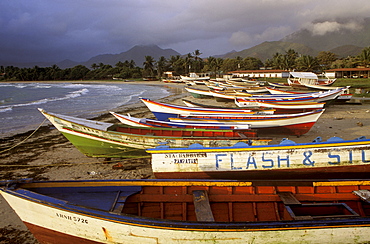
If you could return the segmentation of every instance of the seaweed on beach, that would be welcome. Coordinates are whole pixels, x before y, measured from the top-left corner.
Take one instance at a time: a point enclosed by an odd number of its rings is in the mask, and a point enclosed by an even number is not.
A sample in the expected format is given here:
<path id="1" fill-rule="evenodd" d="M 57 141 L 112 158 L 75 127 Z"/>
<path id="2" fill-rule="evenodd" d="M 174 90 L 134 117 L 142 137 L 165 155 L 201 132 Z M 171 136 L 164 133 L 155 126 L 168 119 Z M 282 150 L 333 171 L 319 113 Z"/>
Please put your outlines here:
<path id="1" fill-rule="evenodd" d="M 29 231 L 26 231 L 13 228 L 9 225 L 3 228 L 0 228 L 0 244 L 35 244 L 39 243 Z"/>

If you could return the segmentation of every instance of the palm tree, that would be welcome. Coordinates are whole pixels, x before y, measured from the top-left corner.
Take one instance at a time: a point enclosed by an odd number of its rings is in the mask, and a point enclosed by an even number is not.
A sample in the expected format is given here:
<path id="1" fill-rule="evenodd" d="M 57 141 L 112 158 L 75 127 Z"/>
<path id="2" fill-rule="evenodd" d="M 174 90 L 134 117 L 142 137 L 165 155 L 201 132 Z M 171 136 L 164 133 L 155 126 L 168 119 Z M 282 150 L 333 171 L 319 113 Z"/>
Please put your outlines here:
<path id="1" fill-rule="evenodd" d="M 358 57 L 360 62 L 366 67 L 370 64 L 370 47 L 366 47 L 368 48 L 364 48 Z"/>
<path id="2" fill-rule="evenodd" d="M 303 71 L 309 71 L 311 72 L 318 69 L 319 68 L 319 64 L 318 59 L 309 55 L 304 55 L 297 59 L 298 68 Z"/>
<path id="3" fill-rule="evenodd" d="M 190 52 L 189 54 L 188 52 L 187 57 L 186 55 L 184 62 L 185 60 L 184 65 L 185 73 L 189 73 L 191 71 L 192 65 L 192 61 L 193 57 Z"/>
<path id="4" fill-rule="evenodd" d="M 201 54 L 200 50 L 196 49 L 198 50 L 196 50 L 192 53 L 194 58 L 194 71 L 198 73 L 198 71 L 199 73 L 201 68 L 199 67 L 201 66 L 200 63 L 201 58 L 199 57 L 202 53 Z"/>
<path id="5" fill-rule="evenodd" d="M 159 60 L 158 60 L 156 64 L 157 66 L 157 71 L 158 77 L 162 77 L 162 74 L 165 70 L 167 65 L 167 61 L 165 57 L 163 56 L 161 56 Z"/>
<path id="6" fill-rule="evenodd" d="M 155 61 L 153 57 L 151 56 L 145 56 L 145 62 L 143 63 L 144 69 L 145 74 L 147 74 L 147 76 L 154 76 L 154 63 Z"/>
<path id="7" fill-rule="evenodd" d="M 98 68 L 98 65 L 95 63 L 94 62 L 91 66 L 92 69 L 94 70 Z"/>

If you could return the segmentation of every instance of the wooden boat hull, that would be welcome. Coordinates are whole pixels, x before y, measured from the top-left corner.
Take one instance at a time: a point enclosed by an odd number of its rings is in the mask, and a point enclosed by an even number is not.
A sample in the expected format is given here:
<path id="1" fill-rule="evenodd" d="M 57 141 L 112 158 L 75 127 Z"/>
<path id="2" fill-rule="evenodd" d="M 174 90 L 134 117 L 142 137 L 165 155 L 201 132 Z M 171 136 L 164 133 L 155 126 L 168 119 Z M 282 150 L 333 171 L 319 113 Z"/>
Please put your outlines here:
<path id="1" fill-rule="evenodd" d="M 217 145 L 221 146 L 232 145 L 240 141 L 250 142 L 250 138 L 235 131 L 229 130 L 184 129 L 158 128 L 130 128 L 130 130 L 124 127 L 116 125 L 116 130 L 108 130 L 115 124 L 82 119 L 69 116 L 48 113 L 43 110 L 40 110 L 45 117 L 80 151 L 87 156 L 96 157 L 103 157 L 107 158 L 114 157 L 134 157 L 146 155 L 145 149 L 155 147 L 161 145 L 169 145 L 172 147 L 181 147 L 188 146 L 194 143 L 199 143 L 205 145 Z M 122 131 L 133 131 L 130 133 L 125 133 Z"/>
<path id="2" fill-rule="evenodd" d="M 248 116 L 252 114 L 274 114 L 274 109 L 269 110 L 265 110 L 259 111 L 260 110 L 242 109 L 213 108 L 191 107 L 174 105 L 156 102 L 149 100 L 150 99 L 141 98 L 141 100 L 148 108 L 154 115 L 158 120 L 167 121 L 169 118 L 183 116 L 202 115 L 226 117 L 241 117 Z"/>
<path id="3" fill-rule="evenodd" d="M 78 181 L 36 182 L 14 184 L 6 181 L 6 186 L 0 189 L 1 194 L 35 236 L 40 243 L 56 244 L 73 243 L 186 243 L 210 242 L 225 243 L 298 243 L 304 241 L 308 243 L 342 243 L 344 239 L 348 243 L 366 243 L 370 234 L 370 224 L 369 211 L 366 202 L 361 202 L 360 197 L 352 193 L 361 190 L 367 192 L 370 188 L 369 180 L 276 182 L 212 181 L 187 181 L 129 180 L 111 181 Z"/>
<path id="4" fill-rule="evenodd" d="M 118 114 L 114 112 L 109 112 L 114 116 L 122 123 L 132 126 L 150 127 L 167 128 L 192 128 L 203 129 L 226 130 L 234 130 L 245 135 L 250 137 L 254 137 L 257 135 L 255 130 L 251 130 L 248 124 L 244 125 L 232 124 L 225 125 L 221 124 L 215 124 L 189 123 L 175 122 L 155 120 L 156 119 L 139 118 Z"/>
<path id="5" fill-rule="evenodd" d="M 210 94 L 208 90 L 197 89 L 188 87 L 183 88 L 188 92 L 195 98 L 212 98 L 213 96 L 214 95 Z"/>
<path id="6" fill-rule="evenodd" d="M 232 147 L 220 148 L 205 148 L 201 146 L 181 149 L 162 148 L 150 149 L 146 151 L 152 154 L 152 164 L 153 172 L 157 178 L 209 178 L 232 179 L 288 179 L 313 178 L 317 179 L 332 178 L 347 178 L 351 176 L 368 175 L 370 171 L 370 140 L 366 139 L 361 139 L 349 141 L 344 141 L 337 138 L 333 138 L 327 142 L 300 144 L 288 141 L 278 145 L 257 146 L 237 145 Z"/>
<path id="7" fill-rule="evenodd" d="M 250 125 L 250 129 L 256 129 L 259 135 L 267 133 L 277 134 L 298 135 L 296 136 L 302 135 L 308 132 L 320 117 L 324 111 L 324 109 L 314 111 L 296 114 L 266 115 L 265 116 L 261 115 L 252 115 L 248 118 L 233 119 L 231 120 L 223 119 L 201 118 L 192 117 L 184 118 L 170 118 L 171 123 L 172 122 L 193 123 L 197 123 L 213 125 Z"/>
<path id="8" fill-rule="evenodd" d="M 255 101 L 254 103 L 253 101 L 253 106 L 257 105 L 262 109 L 264 108 L 269 109 L 273 109 L 275 110 L 274 114 L 279 114 L 300 113 L 310 111 L 311 111 L 324 108 L 325 104 L 326 103 L 314 103 L 316 102 L 308 103 L 293 103 L 293 102 L 286 104 L 288 103 L 279 103 L 269 102 Z M 183 101 L 187 107 L 205 107 L 222 108 L 219 106 L 211 106 L 198 103 L 184 99 L 183 100 Z M 235 103 L 238 107 L 242 107 L 244 105 L 242 105 L 245 100 L 241 100 L 240 105 L 238 98 L 237 100 L 236 98 Z"/>
<path id="9" fill-rule="evenodd" d="M 349 93 L 349 86 L 345 87 L 333 87 L 314 85 L 305 84 L 304 83 L 305 87 L 314 89 L 325 90 L 325 91 L 330 90 L 335 90 L 342 89 L 342 91 L 339 95 L 335 101 L 337 103 L 342 103 L 351 100 L 351 99 L 353 95 Z M 272 94 L 308 94 L 312 93 L 311 94 L 317 93 L 316 92 L 309 91 L 311 92 L 304 91 L 306 92 L 301 91 L 287 90 L 283 90 L 275 88 L 265 88 Z"/>

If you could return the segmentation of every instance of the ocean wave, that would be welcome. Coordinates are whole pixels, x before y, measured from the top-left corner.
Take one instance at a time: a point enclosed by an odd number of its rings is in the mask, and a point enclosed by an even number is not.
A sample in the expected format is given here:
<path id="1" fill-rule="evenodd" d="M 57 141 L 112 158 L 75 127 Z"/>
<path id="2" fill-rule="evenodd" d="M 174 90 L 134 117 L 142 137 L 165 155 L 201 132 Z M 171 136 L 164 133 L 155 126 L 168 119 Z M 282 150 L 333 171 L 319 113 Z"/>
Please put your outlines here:
<path id="1" fill-rule="evenodd" d="M 5 107 L 1 108 L 0 106 L 0 113 L 5 112 L 11 111 L 12 109 L 12 107 Z"/>
<path id="2" fill-rule="evenodd" d="M 58 97 L 46 98 L 34 101 L 28 102 L 29 103 L 16 104 L 9 106 L 0 106 L 0 112 L 4 112 L 12 110 L 12 108 L 16 107 L 20 107 L 36 105 L 44 104 L 49 102 L 60 101 L 75 98 L 83 95 L 89 92 L 89 90 L 85 88 L 79 90 L 70 92 L 66 95 L 63 97 Z"/>

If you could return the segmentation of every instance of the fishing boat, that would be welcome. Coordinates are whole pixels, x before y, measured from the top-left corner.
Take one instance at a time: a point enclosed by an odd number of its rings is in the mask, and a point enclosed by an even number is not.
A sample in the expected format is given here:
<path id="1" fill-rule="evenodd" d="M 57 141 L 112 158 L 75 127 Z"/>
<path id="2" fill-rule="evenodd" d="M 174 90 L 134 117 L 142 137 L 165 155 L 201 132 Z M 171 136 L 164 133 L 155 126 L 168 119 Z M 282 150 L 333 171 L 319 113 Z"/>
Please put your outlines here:
<path id="1" fill-rule="evenodd" d="M 182 80 L 186 82 L 190 82 L 190 84 L 199 85 L 205 85 L 205 83 L 203 83 L 211 78 L 208 73 L 198 73 L 200 74 L 194 73 L 190 73 L 189 76 L 180 75 L 181 79 Z"/>
<path id="2" fill-rule="evenodd" d="M 266 181 L 164 180 L 146 180 L 102 180 L 68 181 L 39 181 L 25 180 L 1 181 L 0 193 L 39 242 L 43 244 L 100 243 L 206 243 L 322 243 L 367 243 L 370 235 L 370 212 L 369 207 L 370 179 L 355 180 Z"/>
<path id="3" fill-rule="evenodd" d="M 225 93 L 217 92 L 212 91 L 215 97 L 220 98 L 224 100 L 244 100 L 250 103 L 249 107 L 250 106 L 259 106 L 255 102 L 256 100 L 260 101 L 281 102 L 310 102 L 327 102 L 331 101 L 335 99 L 343 92 L 344 87 L 343 89 L 338 89 L 322 92 L 318 92 L 307 94 L 258 94 L 260 95 L 254 94 L 247 94 L 240 95 L 240 93 L 236 94 Z M 218 100 L 221 101 L 223 100 Z"/>
<path id="4" fill-rule="evenodd" d="M 274 114 L 279 114 L 300 113 L 315 110 L 324 108 L 324 107 L 326 103 L 306 102 L 308 103 L 295 103 L 291 102 L 287 103 L 281 102 L 283 103 L 275 102 L 270 102 L 256 101 L 256 103 L 260 108 L 264 108 L 273 109 L 275 110 Z M 225 108 L 225 107 L 213 105 L 207 105 L 199 103 L 194 102 L 186 99 L 183 99 L 184 104 L 189 107 L 202 107 L 221 108 Z M 242 103 L 246 100 L 239 99 L 241 100 L 236 99 L 234 103 Z M 244 105 L 240 104 L 237 106 L 240 107 Z M 229 107 L 227 108 L 231 109 L 234 107 Z"/>
<path id="5" fill-rule="evenodd" d="M 110 113 L 120 121 L 121 123 L 132 126 L 144 127 L 148 127 L 181 128 L 185 128 L 212 129 L 226 129 L 237 130 L 235 129 L 249 130 L 250 126 L 246 124 L 247 125 L 236 125 L 238 124 L 233 125 L 229 124 L 230 125 L 216 125 L 196 123 L 187 123 L 177 122 L 163 121 L 154 119 L 144 118 L 137 118 L 130 115 L 131 114 L 125 115 L 119 114 L 111 111 Z"/>
<path id="6" fill-rule="evenodd" d="M 231 109 L 241 109 L 237 107 L 235 107 L 235 103 L 234 105 L 233 103 L 234 107 L 229 106 L 225 107 L 227 106 L 221 106 L 206 104 L 199 103 L 192 101 L 191 101 L 187 99 L 182 99 L 183 103 L 188 107 L 193 107 L 210 108 L 219 108 L 226 109 L 224 108 Z"/>
<path id="7" fill-rule="evenodd" d="M 271 109 L 237 109 L 215 108 L 209 108 L 191 107 L 175 105 L 164 103 L 156 102 L 149 99 L 143 98 L 139 98 L 148 108 L 154 115 L 158 120 L 165 121 L 172 117 L 187 116 L 198 115 L 203 116 L 203 115 L 219 117 L 243 117 L 248 116 L 254 114 L 273 114 L 275 110 Z"/>
<path id="8" fill-rule="evenodd" d="M 325 110 L 326 109 L 316 110 L 302 113 L 290 114 L 259 115 L 250 115 L 249 117 L 245 117 L 236 119 L 231 119 L 213 118 L 205 116 L 192 116 L 177 118 L 168 118 L 172 122 L 190 123 L 197 124 L 195 123 L 214 125 L 249 125 L 251 129 L 256 129 L 259 136 L 260 135 L 265 134 L 294 135 L 299 136 L 304 134 L 308 132 L 316 122 Z"/>
<path id="9" fill-rule="evenodd" d="M 226 130 L 196 129 L 157 128 L 130 127 L 122 125 L 90 120 L 48 112 L 42 109 L 39 109 L 42 114 L 81 152 L 87 156 L 108 158 L 135 157 L 146 154 L 144 149 L 153 148 L 159 145 L 169 145 L 172 147 L 181 147 L 188 146 L 194 143 L 200 143 L 204 145 L 232 145 L 240 141 L 244 141 L 249 143 L 249 139 L 242 131 Z"/>
<path id="10" fill-rule="evenodd" d="M 309 143 L 296 143 L 288 139 L 284 139 L 280 144 L 272 145 L 250 146 L 243 143 L 239 143 L 230 147 L 204 147 L 200 145 L 192 145 L 187 148 L 171 148 L 164 146 L 160 146 L 154 149 L 149 149 L 146 151 L 152 155 L 152 167 L 154 175 L 158 178 L 208 178 L 231 179 L 289 179 L 346 178 L 352 176 L 367 176 L 370 172 L 370 140 L 363 137 L 353 140 L 344 140 L 338 137 L 333 137 L 323 142 L 320 137 Z"/>
<path id="11" fill-rule="evenodd" d="M 338 89 L 325 92 L 320 92 L 308 94 L 281 94 L 279 95 L 275 94 L 271 94 L 263 96 L 264 95 L 249 97 L 238 97 L 234 99 L 235 102 L 238 107 L 243 107 L 248 108 L 259 107 L 258 102 L 281 103 L 287 103 L 285 104 L 294 103 L 320 103 L 324 102 L 326 103 L 330 103 L 337 99 L 343 91 L 343 89 Z"/>
<path id="12" fill-rule="evenodd" d="M 257 101 L 258 106 L 272 109 L 276 109 L 274 114 L 280 114 L 299 113 L 306 112 L 324 108 L 326 104 L 326 103 L 322 102 L 322 103 L 315 102 L 299 103 L 290 102 L 286 103 L 282 102 L 281 103 L 277 102 L 271 102 Z M 238 103 L 238 100 L 234 102 Z"/>
<path id="13" fill-rule="evenodd" d="M 342 87 L 335 87 L 321 86 L 317 85 L 303 84 L 308 88 L 317 89 L 321 90 L 321 92 L 329 90 L 336 90 L 341 89 L 342 91 L 336 99 L 336 102 L 342 103 L 348 101 L 352 99 L 352 95 L 349 91 L 350 86 Z M 306 91 L 288 90 L 284 90 L 276 88 L 267 87 L 266 89 L 272 94 L 314 94 L 318 92 L 316 91 Z"/>
<path id="14" fill-rule="evenodd" d="M 210 94 L 209 90 L 200 89 L 188 87 L 183 88 L 188 92 L 195 98 L 213 98 L 213 96 L 214 95 Z"/>
<path id="15" fill-rule="evenodd" d="M 349 88 L 351 87 L 349 86 L 348 85 L 340 95 L 336 101 L 337 102 L 346 102 L 352 99 L 353 95 L 352 93 L 351 95 Z M 308 88 L 319 90 L 330 90 L 343 88 L 341 87 L 323 86 L 319 85 L 305 84 L 303 85 L 306 86 Z"/>
<path id="16" fill-rule="evenodd" d="M 252 130 L 249 125 L 241 125 L 237 124 L 233 125 L 229 124 L 230 125 L 218 125 L 193 123 L 170 122 L 166 121 L 162 121 L 144 118 L 138 118 L 124 115 L 113 112 L 109 112 L 122 123 L 130 126 L 139 127 L 166 128 L 191 128 L 200 129 L 204 131 L 212 130 L 216 130 L 231 131 L 235 134 L 234 137 L 238 135 L 243 138 L 249 138 L 249 144 L 254 145 L 266 145 L 273 139 L 270 137 L 263 137 L 257 136 L 257 130 Z"/>
<path id="17" fill-rule="evenodd" d="M 321 78 L 321 80 L 315 73 L 309 72 L 290 72 L 290 76 L 287 80 L 288 84 L 292 86 L 304 86 L 305 84 L 322 85 L 328 86 L 333 84 L 336 80 L 336 79 L 325 78 Z"/>
<path id="18" fill-rule="evenodd" d="M 269 86 L 273 87 L 286 88 L 290 88 L 291 86 L 289 84 L 285 83 L 268 82 L 267 82 Z"/>

